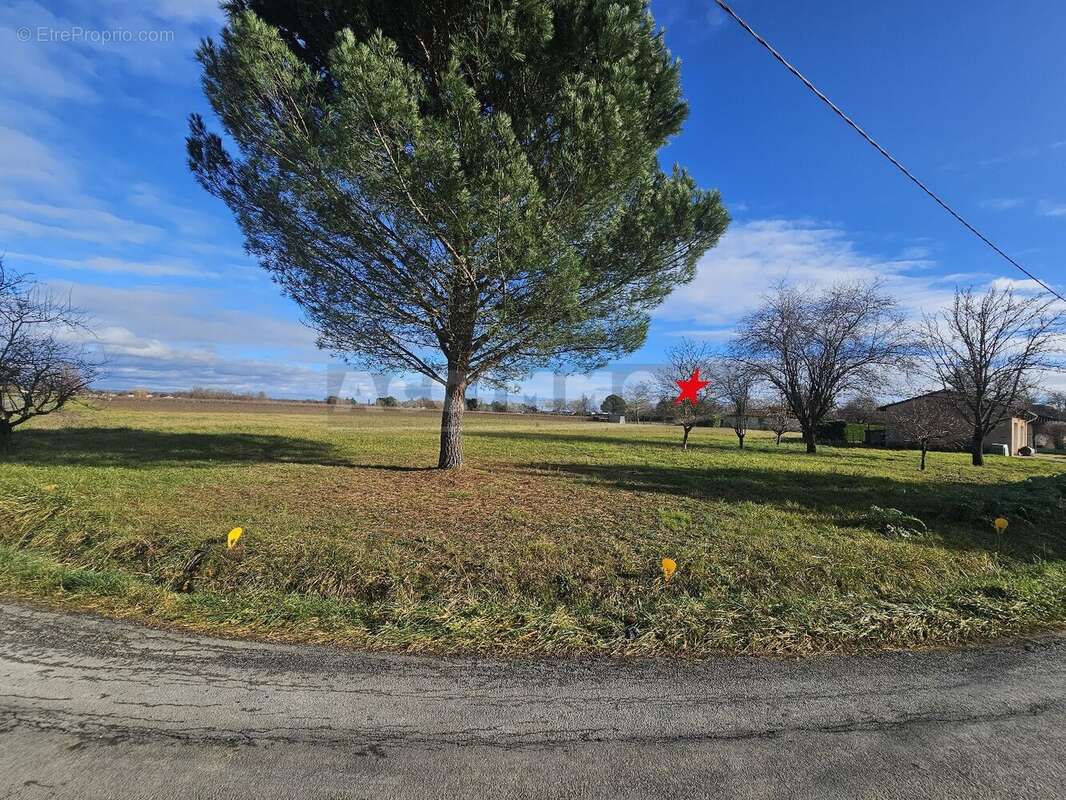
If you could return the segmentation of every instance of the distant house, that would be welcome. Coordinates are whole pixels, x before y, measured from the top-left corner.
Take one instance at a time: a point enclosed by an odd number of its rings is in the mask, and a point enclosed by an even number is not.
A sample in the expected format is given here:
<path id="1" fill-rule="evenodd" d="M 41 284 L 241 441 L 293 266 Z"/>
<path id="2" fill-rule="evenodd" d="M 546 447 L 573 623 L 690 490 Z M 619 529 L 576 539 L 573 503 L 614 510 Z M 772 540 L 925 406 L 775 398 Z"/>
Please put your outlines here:
<path id="1" fill-rule="evenodd" d="M 885 444 L 903 446 L 911 444 L 898 421 L 911 406 L 916 409 L 919 404 L 927 406 L 931 403 L 939 403 L 945 412 L 958 415 L 957 433 L 949 438 L 944 445 L 962 450 L 968 448 L 970 432 L 965 422 L 955 409 L 955 404 L 950 391 L 942 389 L 883 406 L 879 410 L 885 414 Z M 1019 455 L 1019 451 L 1026 447 L 1035 449 L 1035 436 L 1039 427 L 1040 415 L 1027 410 L 1013 409 L 1006 413 L 1003 420 L 985 437 L 986 451 L 999 452 L 1005 447 L 1008 455 Z"/>
<path id="2" fill-rule="evenodd" d="M 742 427 L 748 430 L 769 430 L 772 423 L 771 418 L 773 412 L 769 409 L 751 408 L 745 416 L 744 414 Z M 738 415 L 729 413 L 723 413 L 720 417 L 720 426 L 728 428 L 735 427 L 738 420 Z"/>
<path id="3" fill-rule="evenodd" d="M 1033 433 L 1034 447 L 1054 447 L 1051 435 L 1045 435 L 1045 431 L 1048 425 L 1056 423 L 1066 423 L 1066 415 L 1051 406 L 1043 404 L 1031 404 L 1027 410 L 1036 418 L 1030 423 Z"/>

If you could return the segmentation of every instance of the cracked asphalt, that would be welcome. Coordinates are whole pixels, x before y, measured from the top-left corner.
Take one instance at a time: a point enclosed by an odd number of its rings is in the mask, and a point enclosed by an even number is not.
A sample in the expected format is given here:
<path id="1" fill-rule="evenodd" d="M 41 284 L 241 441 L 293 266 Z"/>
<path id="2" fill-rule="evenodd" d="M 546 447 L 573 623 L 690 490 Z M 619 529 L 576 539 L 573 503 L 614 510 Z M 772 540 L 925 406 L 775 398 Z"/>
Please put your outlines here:
<path id="1" fill-rule="evenodd" d="M 0 798 L 555 798 L 735 797 L 740 798 L 1066 798 L 1066 633 L 954 652 L 893 653 L 787 661 L 732 658 L 706 662 L 574 660 L 513 661 L 427 658 L 211 639 L 13 604 L 0 604 Z"/>

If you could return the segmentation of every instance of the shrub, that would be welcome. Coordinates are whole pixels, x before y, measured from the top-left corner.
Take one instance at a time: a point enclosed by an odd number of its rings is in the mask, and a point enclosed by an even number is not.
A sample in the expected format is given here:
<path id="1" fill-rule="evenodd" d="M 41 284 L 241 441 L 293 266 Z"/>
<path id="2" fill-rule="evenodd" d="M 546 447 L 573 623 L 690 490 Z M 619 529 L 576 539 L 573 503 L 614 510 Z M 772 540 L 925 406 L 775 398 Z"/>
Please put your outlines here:
<path id="1" fill-rule="evenodd" d="M 819 424 L 817 431 L 819 441 L 843 444 L 861 444 L 865 443 L 866 429 L 866 424 L 848 422 L 844 420 L 833 420 Z"/>
<path id="2" fill-rule="evenodd" d="M 1017 520 L 1034 523 L 1066 517 L 1066 476 L 1057 475 L 1053 476 L 1033 476 L 1021 481 L 993 486 L 985 486 L 960 492 L 955 501 L 942 509 L 941 514 L 957 519 L 967 520 L 984 525 L 1001 515 L 1013 522 Z"/>
<path id="3" fill-rule="evenodd" d="M 915 538 L 924 536 L 928 531 L 927 526 L 919 518 L 906 514 L 898 509 L 892 508 L 883 508 L 872 505 L 863 518 L 864 523 L 879 530 L 885 536 L 891 538 Z"/>
<path id="4" fill-rule="evenodd" d="M 1050 446 L 1057 449 L 1061 449 L 1066 448 L 1066 423 L 1062 422 L 1053 422 L 1044 426 L 1042 433 L 1050 440 Z"/>

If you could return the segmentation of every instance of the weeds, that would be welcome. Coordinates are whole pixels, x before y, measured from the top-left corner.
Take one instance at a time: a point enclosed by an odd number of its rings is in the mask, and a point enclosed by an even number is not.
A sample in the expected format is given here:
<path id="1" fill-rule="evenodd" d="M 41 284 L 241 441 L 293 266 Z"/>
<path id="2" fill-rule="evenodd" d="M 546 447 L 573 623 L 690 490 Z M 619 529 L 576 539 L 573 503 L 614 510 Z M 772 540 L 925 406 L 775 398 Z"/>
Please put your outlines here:
<path id="1" fill-rule="evenodd" d="M 468 466 L 457 473 L 417 469 L 435 458 L 437 419 L 430 414 L 396 413 L 334 418 L 303 414 L 175 414 L 106 410 L 87 417 L 69 413 L 27 431 L 23 448 L 0 466 L 0 590 L 210 631 L 421 651 L 596 652 L 616 654 L 801 653 L 962 641 L 1066 621 L 1062 474 L 1055 460 L 992 459 L 982 471 L 947 453 L 921 474 L 907 452 L 827 448 L 815 458 L 752 432 L 746 451 L 736 450 L 728 432 L 697 428 L 685 452 L 672 428 L 648 425 L 617 430 L 576 422 L 472 416 L 467 443 Z M 238 559 L 226 544 L 236 525 L 243 528 Z M 990 526 L 997 513 L 1012 521 L 1002 538 Z M 666 581 L 663 558 L 675 564 Z"/>
<path id="2" fill-rule="evenodd" d="M 906 514 L 896 508 L 881 508 L 877 506 L 871 506 L 864 518 L 864 522 L 882 533 L 887 537 L 904 539 L 924 537 L 929 530 L 923 521 L 916 517 Z"/>

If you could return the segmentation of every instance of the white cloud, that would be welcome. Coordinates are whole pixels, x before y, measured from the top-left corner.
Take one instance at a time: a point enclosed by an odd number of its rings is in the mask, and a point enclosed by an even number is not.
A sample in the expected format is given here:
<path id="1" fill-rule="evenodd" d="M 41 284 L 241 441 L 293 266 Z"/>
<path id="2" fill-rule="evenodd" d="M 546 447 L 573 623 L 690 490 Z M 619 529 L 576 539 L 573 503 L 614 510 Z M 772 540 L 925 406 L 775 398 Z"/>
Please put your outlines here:
<path id="1" fill-rule="evenodd" d="M 225 291 L 213 289 L 194 289 L 174 290 L 146 287 L 121 288 L 50 280 L 49 286 L 64 295 L 69 294 L 74 304 L 85 309 L 103 326 L 115 326 L 127 328 L 143 338 L 157 339 L 171 346 L 186 348 L 193 346 L 212 350 L 250 348 L 285 351 L 283 355 L 311 361 L 321 361 L 325 357 L 314 345 L 314 333 L 303 324 L 266 313 L 258 313 L 242 308 L 226 308 L 225 303 L 230 297 Z"/>
<path id="2" fill-rule="evenodd" d="M 324 398 L 328 391 L 325 364 L 309 364 L 247 358 L 229 358 L 199 351 L 169 350 L 165 357 L 154 355 L 147 356 L 105 349 L 107 356 L 102 376 L 96 385 L 109 388 L 127 388 L 143 386 L 159 391 L 187 390 L 195 385 L 239 392 L 264 392 L 273 397 L 306 398 Z"/>
<path id="3" fill-rule="evenodd" d="M 201 21 L 206 20 L 220 24 L 224 21 L 224 14 L 221 9 L 219 0 L 156 0 L 152 9 L 152 13 L 159 18 L 181 21 Z"/>
<path id="4" fill-rule="evenodd" d="M 1000 277 L 991 281 L 987 286 L 999 290 L 1003 290 L 1010 289 L 1019 293 L 1040 293 L 1045 291 L 1041 285 L 1036 281 L 1031 279 L 1017 279 L 1004 277 Z"/>
<path id="5" fill-rule="evenodd" d="M 124 289 L 52 280 L 47 286 L 89 313 L 93 321 L 93 333 L 82 340 L 100 354 L 105 364 L 99 387 L 124 388 L 141 385 L 160 390 L 186 389 L 194 385 L 242 391 L 263 391 L 278 397 L 323 397 L 327 392 L 328 355 L 314 347 L 313 332 L 298 323 L 243 309 L 221 309 L 226 294 L 215 290 L 167 290 L 140 287 Z"/>
<path id="6" fill-rule="evenodd" d="M 1034 158 L 1038 156 L 1044 148 L 1037 146 L 1025 146 L 1009 152 L 983 159 L 977 162 L 981 166 L 991 166 L 1017 160 Z M 1055 147 L 1052 143 L 1049 148 Z"/>
<path id="7" fill-rule="evenodd" d="M 172 201 L 159 189 L 146 182 L 138 182 L 131 185 L 128 201 L 134 206 L 153 218 L 174 225 L 180 233 L 187 237 L 209 238 L 217 228 L 216 219 Z"/>
<path id="8" fill-rule="evenodd" d="M 1066 141 L 1061 140 L 1043 144 L 1023 146 L 1010 151 L 1006 151 L 977 161 L 977 165 L 981 167 L 995 166 L 1015 161 L 1038 158 L 1066 145 Z M 956 171 L 962 170 L 968 165 L 957 161 L 953 161 L 942 165 L 941 169 Z"/>
<path id="9" fill-rule="evenodd" d="M 0 234 L 10 237 L 17 235 L 33 237 L 56 237 L 108 244 L 123 243 L 144 243 L 160 237 L 165 232 L 162 228 L 119 216 L 106 210 L 89 206 L 73 206 L 34 202 L 6 198 L 2 207 L 6 213 L 0 213 Z"/>
<path id="10" fill-rule="evenodd" d="M 89 341 L 99 347 L 112 357 L 128 357 L 155 360 L 161 362 L 173 360 L 177 356 L 202 360 L 210 360 L 213 355 L 206 349 L 197 351 L 193 350 L 179 351 L 166 345 L 158 339 L 140 337 L 124 326 L 110 325 L 94 331 L 92 337 Z"/>
<path id="11" fill-rule="evenodd" d="M 983 201 L 979 204 L 982 208 L 995 211 L 1004 211 L 1016 208 L 1024 204 L 1024 199 L 1016 197 L 1000 197 L 998 198 L 990 198 Z"/>
<path id="12" fill-rule="evenodd" d="M 74 184 L 74 174 L 67 164 L 46 144 L 24 132 L 10 127 L 0 126 L 0 175 L 5 183 L 12 183 L 23 186 L 28 185 L 42 185 L 49 188 L 64 189 Z"/>
<path id="13" fill-rule="evenodd" d="M 110 67 L 117 67 L 131 73 L 170 82 L 186 80 L 196 69 L 193 54 L 201 37 L 216 33 L 224 18 L 216 3 L 206 0 L 164 0 L 154 3 L 133 3 L 110 0 L 83 0 L 71 4 L 61 16 L 34 2 L 19 2 L 0 11 L 0 36 L 13 46 L 0 49 L 0 67 L 26 91 L 31 87 L 35 95 L 67 100 L 92 101 L 105 93 L 99 84 Z M 29 37 L 17 33 L 29 30 Z"/>
<path id="14" fill-rule="evenodd" d="M 9 252 L 5 255 L 17 266 L 21 262 L 70 270 L 133 274 L 148 277 L 179 277 L 218 278 L 218 273 L 206 270 L 195 264 L 185 261 L 139 261 L 102 256 L 80 259 L 52 258 L 16 252 Z"/>
<path id="15" fill-rule="evenodd" d="M 851 280 L 884 279 L 889 291 L 903 303 L 923 307 L 941 302 L 945 295 L 942 280 L 929 274 L 928 250 L 911 248 L 895 258 L 878 258 L 861 253 L 843 230 L 832 226 L 799 220 L 769 219 L 733 225 L 722 239 L 700 262 L 696 279 L 690 284 L 677 288 L 655 314 L 662 320 L 695 322 L 702 325 L 725 326 L 754 309 L 766 291 L 782 280 L 797 284 L 820 287 Z"/>
<path id="16" fill-rule="evenodd" d="M 732 326 L 723 328 L 711 329 L 698 329 L 670 331 L 669 335 L 676 337 L 682 337 L 715 343 L 722 343 L 727 342 L 734 334 L 735 330 Z"/>
<path id="17" fill-rule="evenodd" d="M 0 9 L 0 72 L 4 76 L 4 93 L 20 95 L 31 94 L 39 103 L 41 99 L 69 101 L 93 101 L 97 96 L 91 84 L 97 77 L 96 65 L 79 47 L 38 40 L 40 32 L 71 28 L 71 23 L 58 17 L 40 4 L 32 2 L 17 2 Z M 30 33 L 30 39 L 25 41 L 25 31 Z"/>

